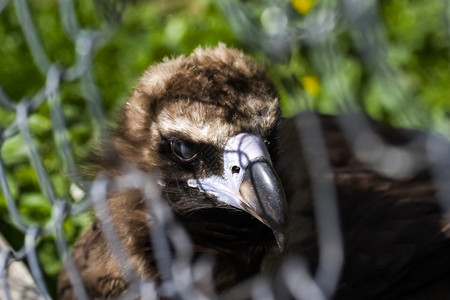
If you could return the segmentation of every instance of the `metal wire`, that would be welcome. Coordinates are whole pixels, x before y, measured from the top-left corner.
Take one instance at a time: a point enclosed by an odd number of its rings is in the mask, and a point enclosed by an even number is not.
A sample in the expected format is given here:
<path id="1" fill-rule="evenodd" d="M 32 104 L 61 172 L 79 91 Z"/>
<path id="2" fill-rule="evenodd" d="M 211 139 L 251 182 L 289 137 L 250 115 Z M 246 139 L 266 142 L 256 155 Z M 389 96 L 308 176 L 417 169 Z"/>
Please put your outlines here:
<path id="1" fill-rule="evenodd" d="M 0 186 L 6 202 L 10 221 L 24 236 L 24 244 L 17 252 L 5 243 L 0 243 L 0 298 L 5 299 L 27 299 L 16 291 L 26 289 L 29 299 L 51 299 L 37 253 L 38 240 L 48 236 L 54 236 L 56 247 L 79 299 L 89 299 L 70 254 L 62 223 L 70 216 L 84 212 L 93 207 L 100 223 L 111 224 L 111 217 L 105 200 L 110 185 L 123 190 L 133 188 L 141 191 L 154 220 L 151 230 L 155 258 L 162 275 L 162 284 L 158 287 L 152 280 L 142 279 L 133 272 L 127 255 L 113 226 L 102 226 L 109 247 L 120 263 L 130 284 L 129 290 L 119 299 L 132 299 L 142 294 L 142 299 L 157 299 L 158 295 L 176 299 L 237 299 L 249 297 L 253 299 L 277 299 L 276 290 L 272 290 L 267 278 L 262 276 L 254 278 L 221 295 L 212 292 L 206 295 L 196 287 L 199 280 L 212 286 L 212 262 L 205 259 L 191 265 L 193 251 L 189 237 L 181 224 L 177 223 L 151 174 L 145 174 L 129 166 L 125 176 L 117 182 L 101 174 L 92 184 L 84 181 L 76 164 L 63 110 L 64 102 L 60 91 L 62 86 L 73 81 L 78 82 L 97 136 L 103 141 L 108 139 L 102 101 L 93 70 L 93 56 L 106 43 L 113 32 L 113 28 L 95 29 L 84 28 L 77 22 L 73 0 L 59 0 L 59 15 L 64 32 L 74 44 L 75 63 L 71 66 L 63 66 L 51 60 L 45 51 L 26 0 L 0 1 L 0 15 L 8 5 L 14 5 L 25 38 L 36 67 L 46 78 L 45 84 L 35 94 L 23 99 L 11 99 L 0 86 L 0 107 L 16 118 L 9 126 L 0 130 L 0 148 L 9 139 L 20 136 L 27 148 L 29 163 L 35 172 L 42 194 L 52 207 L 51 218 L 44 224 L 30 224 L 21 214 L 8 182 L 4 160 L 0 155 Z M 312 53 L 313 65 L 322 72 L 323 88 L 333 95 L 336 111 L 357 111 L 365 109 L 340 72 L 344 63 L 343 50 L 334 37 L 341 31 L 348 30 L 369 71 L 384 85 L 393 105 L 405 107 L 397 117 L 404 124 L 430 124 L 430 116 L 410 88 L 399 82 L 403 71 L 389 60 L 389 43 L 374 1 L 346 0 L 339 4 L 334 1 L 324 1 L 311 13 L 300 20 L 295 18 L 288 1 L 261 2 L 261 15 L 255 16 L 247 1 L 216 1 L 233 28 L 247 45 L 257 48 L 273 61 L 286 60 L 295 47 L 310 47 Z M 329 299 L 336 289 L 343 263 L 343 243 L 339 225 L 339 216 L 336 201 L 336 194 L 330 177 L 312 179 L 319 244 L 319 263 L 316 275 L 310 274 L 302 257 L 291 257 L 283 264 L 279 276 L 292 296 L 298 299 Z M 79 204 L 68 200 L 69 196 L 60 197 L 56 193 L 31 129 L 29 119 L 45 104 L 49 105 L 54 143 L 65 173 L 70 174 L 70 180 L 85 191 L 87 195 Z M 423 168 L 422 161 L 393 171 L 380 161 L 380 156 L 367 156 L 365 150 L 358 148 L 358 140 L 363 134 L 368 142 L 364 145 L 383 147 L 384 163 L 401 151 L 405 155 L 414 150 L 414 141 L 403 147 L 393 147 L 382 142 L 365 119 L 356 120 L 358 126 L 345 120 L 340 121 L 350 145 L 355 145 L 355 152 L 361 154 L 359 158 L 378 172 L 392 178 L 404 177 L 418 172 Z M 304 141 L 309 173 L 331 174 L 320 126 L 318 120 L 312 120 L 306 129 L 303 124 L 297 124 L 301 134 L 298 138 Z M 448 185 L 444 179 L 449 177 L 448 149 L 443 149 L 433 140 L 429 140 L 430 157 L 441 157 L 445 164 L 434 169 L 433 178 L 438 184 L 438 195 L 445 209 L 450 212 Z M 12 281 L 13 265 L 25 261 L 33 280 Z M 447 35 L 450 36 L 450 6 L 447 1 L 443 15 L 447 25 Z M 290 74 L 286 81 L 292 86 L 298 74 Z M 169 244 L 174 247 L 174 255 L 170 255 Z M 259 18 L 270 28 L 261 26 Z"/>
<path id="2" fill-rule="evenodd" d="M 70 175 L 73 182 L 87 191 L 89 185 L 83 182 L 80 177 L 78 168 L 74 161 L 74 157 L 62 107 L 60 92 L 60 86 L 70 81 L 81 81 L 86 101 L 98 134 L 105 129 L 105 123 L 101 105 L 101 101 L 95 80 L 92 74 L 92 57 L 98 49 L 108 38 L 110 29 L 94 30 L 82 28 L 78 25 L 75 15 L 74 4 L 71 0 L 59 0 L 60 16 L 65 32 L 75 43 L 75 49 L 76 63 L 72 66 L 62 66 L 50 61 L 45 51 L 34 23 L 32 15 L 25 0 L 12 1 L 19 19 L 22 30 L 35 63 L 41 73 L 45 75 L 47 79 L 44 85 L 36 94 L 19 102 L 13 100 L 0 88 L 0 106 L 17 117 L 8 127 L 1 130 L 0 144 L 20 134 L 24 141 L 28 151 L 29 161 L 36 173 L 39 185 L 43 195 L 52 206 L 52 215 L 46 224 L 41 224 L 39 228 L 26 221 L 19 211 L 17 201 L 12 194 L 7 180 L 3 158 L 0 159 L 0 178 L 2 193 L 6 200 L 10 220 L 25 236 L 25 243 L 21 249 L 14 251 L 5 244 L 0 245 L 1 251 L 1 290 L 6 299 L 51 299 L 36 251 L 39 239 L 54 235 L 57 248 L 72 280 L 79 299 L 88 299 L 73 263 L 69 256 L 69 252 L 62 225 L 65 218 L 71 213 L 79 213 L 85 211 L 89 205 L 89 200 L 79 204 L 73 204 L 72 210 L 67 199 L 60 199 L 56 194 L 50 178 L 36 144 L 28 120 L 44 103 L 48 103 L 50 108 L 53 136 L 58 153 L 64 166 L 63 172 Z M 26 260 L 32 279 L 31 283 L 15 276 L 11 272 L 11 259 L 18 260 Z M 11 1 L 3 1 L 0 5 L 0 13 L 6 8 Z M 28 289 L 28 296 L 17 291 Z"/>

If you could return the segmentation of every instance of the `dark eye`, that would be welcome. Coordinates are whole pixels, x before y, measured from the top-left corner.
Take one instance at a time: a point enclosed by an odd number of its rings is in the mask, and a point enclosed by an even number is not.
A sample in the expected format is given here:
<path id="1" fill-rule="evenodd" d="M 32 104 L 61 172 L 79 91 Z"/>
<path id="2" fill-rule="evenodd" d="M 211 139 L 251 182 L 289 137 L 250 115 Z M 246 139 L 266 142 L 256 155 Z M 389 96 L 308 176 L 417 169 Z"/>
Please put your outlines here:
<path id="1" fill-rule="evenodd" d="M 182 140 L 174 140 L 172 141 L 171 142 L 171 147 L 172 151 L 178 159 L 185 162 L 193 160 L 196 156 L 198 152 L 197 149 L 196 145 L 193 144 Z"/>

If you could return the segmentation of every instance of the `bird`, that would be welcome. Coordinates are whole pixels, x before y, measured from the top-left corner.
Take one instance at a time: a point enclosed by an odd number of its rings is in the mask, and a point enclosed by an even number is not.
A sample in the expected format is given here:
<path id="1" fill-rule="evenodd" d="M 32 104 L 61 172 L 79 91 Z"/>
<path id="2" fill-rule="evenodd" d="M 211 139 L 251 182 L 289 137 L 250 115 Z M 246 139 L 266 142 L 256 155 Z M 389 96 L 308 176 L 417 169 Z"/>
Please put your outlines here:
<path id="1" fill-rule="evenodd" d="M 117 125 L 107 146 L 96 152 L 89 171 L 93 174 L 104 174 L 115 181 L 126 176 L 127 166 L 131 166 L 143 174 L 151 174 L 156 180 L 162 199 L 189 237 L 194 259 L 204 256 L 213 258 L 212 276 L 215 290 L 221 293 L 257 275 L 273 278 L 283 269 L 283 261 L 299 256 L 314 277 L 321 263 L 320 235 L 315 184 L 324 181 L 334 192 L 326 196 L 329 207 L 336 206 L 336 231 L 342 241 L 337 243 L 336 261 L 342 260 L 337 283 L 330 291 L 323 291 L 330 299 L 445 299 L 450 297 L 450 238 L 449 223 L 438 183 L 446 181 L 437 175 L 446 173 L 445 154 L 449 144 L 445 139 L 423 131 L 393 127 L 360 113 L 351 113 L 334 116 L 311 111 L 300 113 L 290 118 L 282 117 L 279 95 L 267 72 L 253 59 L 238 50 L 220 43 L 214 48 L 197 48 L 188 56 L 183 55 L 151 66 L 144 72 L 118 117 Z M 107 192 L 107 204 L 111 223 L 94 218 L 92 226 L 83 233 L 76 243 L 71 256 L 89 299 L 114 299 L 124 294 L 131 285 L 125 273 L 131 270 L 140 279 L 152 279 L 157 285 L 163 282 L 150 232 L 155 223 L 140 189 L 129 187 Z M 68 267 L 58 275 L 58 299 L 77 299 Z M 113 227 L 129 260 L 125 267 L 109 247 L 106 234 L 108 227 Z M 275 299 L 288 299 L 298 296 L 284 290 Z M 281 283 L 274 291 L 287 288 Z M 356 120 L 365 126 L 354 126 Z M 168 251 L 175 251 L 171 244 Z"/>

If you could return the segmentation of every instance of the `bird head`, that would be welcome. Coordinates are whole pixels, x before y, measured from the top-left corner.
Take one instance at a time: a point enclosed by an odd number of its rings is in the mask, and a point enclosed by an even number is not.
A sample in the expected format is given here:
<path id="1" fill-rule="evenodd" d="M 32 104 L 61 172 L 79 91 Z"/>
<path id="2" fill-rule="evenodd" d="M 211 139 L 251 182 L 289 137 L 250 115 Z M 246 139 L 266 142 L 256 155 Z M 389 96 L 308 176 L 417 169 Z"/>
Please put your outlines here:
<path id="1" fill-rule="evenodd" d="M 283 188 L 271 162 L 276 156 L 276 130 L 280 115 L 278 96 L 267 74 L 250 58 L 239 51 L 220 44 L 214 49 L 196 49 L 189 57 L 182 56 L 172 60 L 167 59 L 145 71 L 124 109 L 114 146 L 123 160 L 147 172 L 157 172 L 163 189 L 174 185 L 181 191 L 175 196 L 169 196 L 172 202 L 176 202 L 187 210 L 195 209 L 197 201 L 207 201 L 215 207 L 245 211 L 271 229 L 281 249 L 284 241 L 283 229 L 286 221 L 286 201 Z"/>

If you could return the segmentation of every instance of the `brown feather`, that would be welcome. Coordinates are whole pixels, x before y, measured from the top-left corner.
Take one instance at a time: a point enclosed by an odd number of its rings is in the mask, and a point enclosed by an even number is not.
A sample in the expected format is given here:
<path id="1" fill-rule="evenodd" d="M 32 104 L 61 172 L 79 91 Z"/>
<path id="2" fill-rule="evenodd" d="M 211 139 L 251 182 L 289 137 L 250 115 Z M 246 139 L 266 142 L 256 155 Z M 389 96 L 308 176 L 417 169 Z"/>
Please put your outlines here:
<path id="1" fill-rule="evenodd" d="M 450 289 L 441 282 L 449 277 L 450 267 L 449 223 L 437 199 L 431 168 L 441 162 L 439 158 L 428 156 L 427 144 L 431 139 L 443 149 L 449 149 L 448 142 L 419 131 L 393 128 L 357 113 L 337 117 L 305 112 L 291 119 L 280 121 L 277 95 L 265 72 L 252 60 L 236 50 L 220 45 L 215 49 L 197 49 L 192 55 L 165 61 L 148 69 L 141 79 L 122 113 L 117 130 L 109 146 L 100 153 L 96 171 L 108 174 L 114 181 L 124 176 L 127 165 L 157 176 L 162 183 L 162 196 L 190 236 L 194 251 L 193 261 L 202 256 L 215 257 L 214 279 L 217 290 L 222 291 L 256 274 L 274 274 L 287 256 L 300 255 L 306 258 L 311 272 L 315 272 L 319 258 L 313 194 L 310 180 L 316 177 L 331 178 L 337 192 L 344 246 L 344 266 L 335 299 L 450 299 Z M 284 187 L 289 204 L 285 251 L 280 255 L 270 229 L 247 213 L 221 203 L 186 184 L 186 178 L 222 175 L 221 148 L 229 137 L 242 132 L 259 135 L 267 142 L 271 156 Z M 72 255 L 90 298 L 117 298 L 129 285 L 130 273 L 160 282 L 161 274 L 157 268 L 149 233 L 152 219 L 141 192 L 134 188 L 122 191 L 109 191 L 108 206 L 113 223 L 104 225 L 115 229 L 129 259 L 123 266 L 108 246 L 99 221 L 77 241 Z M 369 137 L 364 132 L 343 130 L 340 123 L 352 124 L 362 117 L 368 121 L 371 129 L 389 146 L 410 145 L 408 155 L 417 163 L 410 173 L 394 172 L 374 155 L 383 155 L 382 151 L 391 148 L 369 149 L 360 142 Z M 314 118 L 318 118 L 326 148 L 325 157 L 320 157 L 320 150 L 306 153 L 298 127 L 311 128 Z M 184 138 L 202 149 L 195 163 L 182 163 L 175 161 L 168 141 L 172 138 Z M 76 299 L 67 272 L 60 273 L 58 292 L 60 299 Z M 308 174 L 308 159 L 313 155 L 318 161 L 329 160 L 330 172 Z"/>

